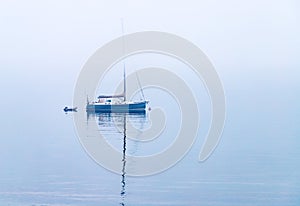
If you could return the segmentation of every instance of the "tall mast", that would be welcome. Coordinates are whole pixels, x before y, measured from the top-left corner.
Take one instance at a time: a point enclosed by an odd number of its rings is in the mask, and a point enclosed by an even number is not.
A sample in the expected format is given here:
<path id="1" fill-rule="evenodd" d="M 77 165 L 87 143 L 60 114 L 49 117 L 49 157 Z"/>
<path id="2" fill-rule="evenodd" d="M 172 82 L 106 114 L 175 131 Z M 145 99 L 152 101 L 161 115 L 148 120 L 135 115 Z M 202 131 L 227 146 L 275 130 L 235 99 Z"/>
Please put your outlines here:
<path id="1" fill-rule="evenodd" d="M 124 88 L 123 86 L 124 92 L 123 90 L 124 97 L 124 101 L 126 101 L 126 75 L 125 62 L 125 58 L 123 61 L 123 80 Z M 124 34 L 124 22 L 122 17 L 121 21 L 122 25 L 122 52 L 124 56 L 125 53 L 125 49 Z"/>
<path id="2" fill-rule="evenodd" d="M 126 74 L 125 65 L 125 61 L 123 64 L 123 74 L 124 88 L 124 101 L 126 101 Z"/>

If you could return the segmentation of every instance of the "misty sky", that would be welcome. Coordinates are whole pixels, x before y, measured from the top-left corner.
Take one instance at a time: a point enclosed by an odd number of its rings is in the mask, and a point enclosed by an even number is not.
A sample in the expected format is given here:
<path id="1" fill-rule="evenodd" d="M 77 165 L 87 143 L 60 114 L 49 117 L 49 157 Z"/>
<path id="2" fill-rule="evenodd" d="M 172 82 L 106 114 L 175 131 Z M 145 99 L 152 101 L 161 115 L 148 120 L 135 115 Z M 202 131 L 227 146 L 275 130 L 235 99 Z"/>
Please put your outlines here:
<path id="1" fill-rule="evenodd" d="M 0 59 L 1 91 L 7 100 L 14 102 L 21 99 L 29 104 L 29 98 L 49 100 L 60 99 L 58 105 L 71 104 L 74 85 L 81 68 L 88 58 L 99 47 L 122 34 L 120 19 L 124 17 L 125 25 L 125 33 L 130 33 L 148 30 L 153 30 L 173 33 L 189 40 L 205 52 L 215 66 L 224 85 L 228 97 L 240 98 L 234 92 L 247 93 L 251 96 L 263 96 L 267 93 L 274 93 L 278 91 L 292 98 L 286 102 L 294 100 L 295 96 L 299 96 L 298 78 L 300 74 L 299 70 L 300 32 L 299 24 L 300 20 L 300 5 L 297 0 L 283 1 L 184 1 L 96 1 L 13 1 L 1 1 L 0 10 Z M 9 104 L 1 102 L 2 107 L 13 107 Z"/>

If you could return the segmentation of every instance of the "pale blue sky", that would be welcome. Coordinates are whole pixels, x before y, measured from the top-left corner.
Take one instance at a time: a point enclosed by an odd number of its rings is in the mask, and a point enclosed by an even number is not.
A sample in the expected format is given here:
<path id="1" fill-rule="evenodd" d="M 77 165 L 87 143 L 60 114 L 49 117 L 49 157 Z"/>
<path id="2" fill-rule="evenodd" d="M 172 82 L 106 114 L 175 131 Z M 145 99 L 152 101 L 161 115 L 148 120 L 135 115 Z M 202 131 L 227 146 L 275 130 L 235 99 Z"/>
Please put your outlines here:
<path id="1" fill-rule="evenodd" d="M 281 0 L 273 1 L 232 1 L 157 1 L 127 1 L 55 1 L 10 1 L 1 1 L 0 12 L 0 59 L 1 91 L 7 100 L 15 102 L 21 99 L 29 104 L 34 99 L 42 99 L 60 105 L 71 104 L 74 85 L 81 68 L 88 58 L 95 50 L 111 40 L 122 35 L 120 19 L 125 18 L 125 33 L 152 30 L 174 33 L 191 41 L 206 53 L 215 66 L 224 85 L 226 94 L 234 102 L 247 93 L 249 98 L 254 100 L 258 97 L 267 98 L 271 102 L 273 98 L 281 98 L 277 101 L 293 102 L 299 95 L 298 81 L 300 74 L 299 68 L 300 34 L 299 21 L 300 6 L 297 0 L 285 1 Z M 16 107 L 10 103 L 1 102 L 2 107 Z M 264 96 L 272 94 L 271 98 Z M 277 97 L 277 91 L 281 96 Z"/>
<path id="2" fill-rule="evenodd" d="M 67 72 L 78 73 L 81 66 L 94 50 L 109 41 L 121 35 L 120 17 L 125 19 L 125 32 L 129 33 L 147 30 L 155 30 L 174 33 L 188 39 L 193 42 L 206 52 L 220 71 L 224 70 L 234 72 L 246 64 L 253 69 L 262 69 L 266 71 L 278 72 L 283 67 L 299 67 L 298 54 L 300 47 L 300 37 L 299 20 L 300 6 L 296 0 L 284 1 L 197 1 L 127 1 L 47 1 L 31 1 L 2 1 L 0 9 L 0 21 L 1 29 L 0 38 L 1 70 L 5 67 L 11 69 L 30 72 L 42 69 L 51 74 L 58 72 L 62 73 Z"/>

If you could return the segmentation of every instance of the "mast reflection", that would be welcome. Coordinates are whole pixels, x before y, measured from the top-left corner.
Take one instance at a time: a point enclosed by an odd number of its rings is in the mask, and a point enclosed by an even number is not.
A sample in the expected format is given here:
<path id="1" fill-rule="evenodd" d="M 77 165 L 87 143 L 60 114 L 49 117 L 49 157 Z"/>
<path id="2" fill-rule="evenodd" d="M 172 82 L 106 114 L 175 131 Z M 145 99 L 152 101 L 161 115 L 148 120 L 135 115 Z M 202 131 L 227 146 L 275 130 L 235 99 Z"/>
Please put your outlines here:
<path id="1" fill-rule="evenodd" d="M 118 134 L 122 133 L 122 160 L 121 165 L 122 163 L 121 180 L 121 187 L 120 194 L 121 200 L 120 205 L 125 206 L 126 188 L 126 158 L 127 152 L 126 154 L 127 146 L 127 121 L 129 121 L 139 127 L 139 129 L 143 129 L 144 126 L 146 122 L 146 113 L 95 113 L 87 112 L 87 126 L 89 121 L 96 121 L 99 127 L 100 132 L 101 131 L 105 131 L 109 130 L 115 132 L 112 134 L 120 135 Z"/>
<path id="2" fill-rule="evenodd" d="M 126 123 L 127 119 L 125 114 L 124 116 L 124 120 L 123 137 L 123 155 L 122 164 L 123 162 L 122 169 L 122 173 L 121 177 L 122 175 L 121 182 L 121 193 L 120 193 L 122 200 L 121 205 L 125 206 L 125 201 L 126 189 L 125 191 L 126 181 L 125 177 L 126 173 Z"/>

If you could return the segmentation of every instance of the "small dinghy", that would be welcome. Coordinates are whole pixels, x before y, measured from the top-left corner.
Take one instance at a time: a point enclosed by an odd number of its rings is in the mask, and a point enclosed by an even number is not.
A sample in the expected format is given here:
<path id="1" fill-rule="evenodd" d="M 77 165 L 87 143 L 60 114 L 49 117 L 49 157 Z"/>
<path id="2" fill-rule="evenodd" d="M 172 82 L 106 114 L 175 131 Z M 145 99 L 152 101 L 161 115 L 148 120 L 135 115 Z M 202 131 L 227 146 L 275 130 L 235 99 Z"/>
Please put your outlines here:
<path id="1" fill-rule="evenodd" d="M 63 110 L 66 112 L 77 112 L 77 107 L 71 108 L 65 107 Z"/>

